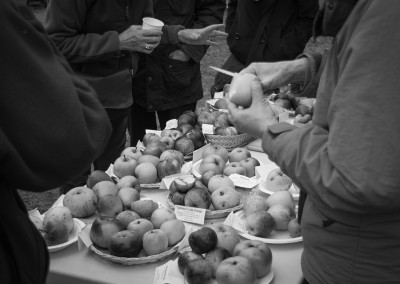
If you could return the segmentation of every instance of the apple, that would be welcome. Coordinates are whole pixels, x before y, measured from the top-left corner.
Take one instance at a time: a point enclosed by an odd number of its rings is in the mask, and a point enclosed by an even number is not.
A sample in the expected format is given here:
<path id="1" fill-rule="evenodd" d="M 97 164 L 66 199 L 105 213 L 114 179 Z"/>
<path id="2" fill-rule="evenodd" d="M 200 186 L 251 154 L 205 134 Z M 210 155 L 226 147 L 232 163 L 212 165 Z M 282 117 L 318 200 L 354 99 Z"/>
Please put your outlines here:
<path id="1" fill-rule="evenodd" d="M 277 105 L 285 109 L 290 110 L 291 108 L 291 104 L 289 100 L 283 99 L 279 99 L 275 100 L 275 105 Z"/>
<path id="2" fill-rule="evenodd" d="M 147 232 L 143 235 L 143 247 L 144 251 L 148 256 L 153 255 L 159 254 L 164 252 L 167 251 L 168 245 L 168 237 L 166 233 L 160 229 L 155 229 Z"/>
<path id="3" fill-rule="evenodd" d="M 244 214 L 246 217 L 252 214 L 257 211 L 267 211 L 269 207 L 267 204 L 266 198 L 263 197 L 258 195 L 248 195 L 248 196 L 244 202 L 243 206 L 243 210 Z"/>
<path id="4" fill-rule="evenodd" d="M 197 119 L 199 115 L 205 112 L 209 112 L 209 111 L 205 105 L 200 106 L 199 104 L 198 108 L 197 106 L 195 112 Z"/>
<path id="5" fill-rule="evenodd" d="M 166 221 L 176 219 L 175 213 L 171 210 L 167 208 L 163 207 L 158 207 L 160 208 L 155 209 L 152 214 L 150 219 L 155 229 L 160 229 L 161 225 Z"/>
<path id="6" fill-rule="evenodd" d="M 185 205 L 184 201 L 185 199 L 186 193 L 176 192 L 172 194 L 171 199 L 171 200 L 174 205 L 180 205 L 184 206 Z"/>
<path id="7" fill-rule="evenodd" d="M 127 175 L 118 180 L 117 184 L 116 185 L 119 191 L 120 190 L 123 188 L 127 188 L 126 187 L 130 188 L 134 188 L 139 185 L 139 182 L 135 176 L 131 175 Z M 139 187 L 138 187 L 139 189 L 141 188 Z"/>
<path id="8" fill-rule="evenodd" d="M 123 188 L 119 191 L 117 196 L 120 198 L 123 204 L 123 207 L 126 211 L 126 209 L 130 209 L 131 205 L 132 202 L 140 199 L 140 193 L 136 188 L 126 187 L 124 188 Z"/>
<path id="9" fill-rule="evenodd" d="M 196 178 L 194 185 L 194 187 L 201 188 L 207 191 L 208 191 L 207 185 L 206 187 L 205 185 L 200 178 Z"/>
<path id="10" fill-rule="evenodd" d="M 309 114 L 307 114 L 303 115 L 299 114 L 295 116 L 294 120 L 294 124 L 296 123 L 301 124 L 305 124 L 311 121 L 312 120 L 312 116 Z"/>
<path id="11" fill-rule="evenodd" d="M 295 116 L 299 115 L 304 116 L 308 114 L 311 116 L 312 114 L 312 107 L 311 107 L 307 105 L 299 105 L 295 110 Z"/>
<path id="12" fill-rule="evenodd" d="M 223 112 L 217 112 L 214 124 L 215 127 L 225 127 L 230 126 L 233 124 L 229 121 L 228 114 L 229 113 Z"/>
<path id="13" fill-rule="evenodd" d="M 209 170 L 205 172 L 202 175 L 202 181 L 204 184 L 204 185 L 208 187 L 209 182 L 212 177 L 216 175 L 216 171 L 215 173 L 213 170 Z"/>
<path id="14" fill-rule="evenodd" d="M 67 242 L 69 238 L 69 230 L 66 224 L 63 223 L 58 221 L 52 221 L 54 220 L 50 221 L 49 221 L 44 224 L 43 231 L 44 235 L 43 236 L 45 241 L 48 246 L 52 246 L 61 244 Z"/>
<path id="15" fill-rule="evenodd" d="M 197 254 L 191 251 L 185 251 L 181 253 L 180 254 L 178 258 L 178 267 L 181 274 L 184 274 L 184 271 L 188 263 L 194 260 L 199 259 L 204 259 L 204 258 L 201 254 Z"/>
<path id="16" fill-rule="evenodd" d="M 36 216 L 30 215 L 29 216 L 29 217 L 32 222 L 39 231 L 42 231 L 43 229 L 43 220 L 40 218 Z"/>
<path id="17" fill-rule="evenodd" d="M 251 82 L 258 78 L 254 74 L 246 73 L 243 74 L 235 74 L 230 85 L 228 96 L 229 100 L 233 103 L 239 106 L 246 108 L 250 106 L 252 102 Z"/>
<path id="18" fill-rule="evenodd" d="M 113 171 L 115 175 L 119 178 L 121 178 L 128 175 L 133 175 L 138 164 L 137 160 L 133 158 L 123 155 L 125 156 L 118 157 L 115 161 L 113 167 Z"/>
<path id="19" fill-rule="evenodd" d="M 285 174 L 283 172 L 280 168 L 276 168 L 271 171 L 268 175 L 266 179 L 266 186 L 268 190 L 276 192 L 277 191 L 285 191 L 289 190 L 289 189 L 292 184 L 292 180 Z"/>
<path id="20" fill-rule="evenodd" d="M 149 142 L 146 147 L 143 151 L 143 155 L 152 155 L 158 157 L 160 157 L 161 153 L 167 149 L 167 148 L 166 144 L 162 143 L 160 138 L 160 140 L 154 140 Z"/>
<path id="21" fill-rule="evenodd" d="M 228 127 L 226 126 L 219 126 L 214 129 L 214 135 L 227 136 L 229 136 Z"/>
<path id="22" fill-rule="evenodd" d="M 172 183 L 170 189 L 171 193 L 171 187 L 177 191 L 178 191 L 182 193 L 187 193 L 194 185 L 196 180 L 195 177 L 191 176 L 177 177 Z"/>
<path id="23" fill-rule="evenodd" d="M 171 149 L 163 152 L 160 157 L 160 160 L 166 160 L 175 159 L 179 161 L 180 167 L 184 164 L 184 155 L 179 151 L 172 149 Z"/>
<path id="24" fill-rule="evenodd" d="M 194 151 L 194 145 L 193 141 L 189 138 L 185 136 L 183 136 L 175 140 L 174 149 L 180 152 L 185 156 L 189 155 L 190 154 Z"/>
<path id="25" fill-rule="evenodd" d="M 215 279 L 216 271 L 216 270 L 218 266 L 223 260 L 228 258 L 232 256 L 231 255 L 226 249 L 222 248 L 214 248 L 206 253 L 204 258 L 212 263 L 213 267 L 213 276 Z"/>
<path id="26" fill-rule="evenodd" d="M 123 228 L 127 228 L 130 223 L 135 220 L 140 219 L 140 217 L 136 212 L 128 210 L 126 210 L 121 212 L 116 216 L 116 220 L 117 220 L 125 227 Z"/>
<path id="27" fill-rule="evenodd" d="M 228 107 L 226 100 L 224 98 L 220 98 L 222 99 L 219 99 L 215 102 L 214 107 L 218 109 L 227 109 L 227 105 Z"/>
<path id="28" fill-rule="evenodd" d="M 223 174 L 219 174 L 211 177 L 208 183 L 208 189 L 210 192 L 211 193 L 215 192 L 218 189 L 224 187 L 229 187 L 234 189 L 235 187 L 234 183 L 233 182 L 229 177 L 229 176 Z"/>
<path id="29" fill-rule="evenodd" d="M 236 256 L 225 259 L 221 262 L 217 268 L 216 273 L 216 279 L 219 284 L 256 284 L 256 274 L 254 269 L 252 265 L 249 260 L 245 257 L 241 256 Z"/>
<path id="30" fill-rule="evenodd" d="M 175 142 L 178 138 L 179 138 L 183 136 L 182 132 L 180 132 L 180 131 L 176 129 L 172 129 L 169 135 Z"/>
<path id="31" fill-rule="evenodd" d="M 189 262 L 186 267 L 184 271 L 184 273 L 185 283 L 190 284 L 211 284 L 213 281 L 213 267 L 211 262 L 204 259 L 197 259 Z"/>
<path id="32" fill-rule="evenodd" d="M 158 164 L 156 169 L 157 171 L 158 178 L 161 180 L 167 176 L 168 176 L 182 172 L 181 171 L 181 167 L 180 162 L 176 159 L 169 159 L 165 160 L 161 160 Z"/>
<path id="33" fill-rule="evenodd" d="M 128 224 L 127 229 L 127 230 L 131 231 L 135 231 L 139 236 L 141 240 L 143 239 L 143 235 L 147 232 L 153 230 L 154 228 L 153 224 L 148 220 L 147 219 L 139 218 L 141 219 L 137 219 Z"/>
<path id="34" fill-rule="evenodd" d="M 173 129 L 168 129 L 166 128 L 162 130 L 161 134 L 160 138 L 161 136 L 161 138 L 170 136 L 170 134 L 172 130 Z"/>
<path id="35" fill-rule="evenodd" d="M 150 162 L 151 163 L 156 167 L 159 161 L 160 161 L 160 157 L 159 157 L 152 155 L 141 155 L 143 156 L 139 157 L 138 162 L 139 165 L 146 162 Z"/>
<path id="36" fill-rule="evenodd" d="M 163 223 L 162 224 L 160 228 L 162 230 L 167 234 L 168 238 L 168 246 L 173 246 L 179 242 L 184 238 L 185 234 L 185 227 L 184 223 L 180 220 L 176 219 L 171 219 L 173 220 L 168 220 Z"/>
<path id="37" fill-rule="evenodd" d="M 188 123 L 181 123 L 183 124 L 178 124 L 177 130 L 179 130 L 183 135 L 184 137 L 186 133 L 194 128 L 194 125 L 192 125 Z"/>
<path id="38" fill-rule="evenodd" d="M 194 207 L 198 208 L 209 209 L 210 206 L 212 201 L 211 202 L 211 197 L 210 193 L 206 190 L 201 188 L 196 187 L 191 189 L 186 193 L 184 201 L 185 206 Z"/>
<path id="39" fill-rule="evenodd" d="M 219 223 L 221 224 L 216 224 L 209 226 L 216 232 L 218 239 L 218 241 L 216 247 L 224 248 L 229 251 L 230 254 L 233 254 L 234 249 L 236 245 L 240 242 L 240 237 L 236 230 L 232 227 L 228 225 L 223 224 Z"/>
<path id="40" fill-rule="evenodd" d="M 216 210 L 222 210 L 230 208 L 232 208 L 239 205 L 240 203 L 240 195 L 234 188 L 230 187 L 221 187 L 214 191 L 211 196 L 212 202 L 213 205 Z"/>
<path id="41" fill-rule="evenodd" d="M 106 195 L 117 195 L 118 193 L 118 189 L 116 185 L 112 182 L 108 181 L 100 181 L 102 182 L 98 182 L 93 188 L 93 191 L 96 195 L 98 199 Z"/>
<path id="42" fill-rule="evenodd" d="M 179 116 L 178 121 L 178 125 L 187 124 L 194 126 L 196 123 L 196 114 L 192 111 L 188 111 L 190 112 L 185 112 Z"/>
<path id="43" fill-rule="evenodd" d="M 142 240 L 139 235 L 135 231 L 123 230 L 112 235 L 111 240 L 110 238 L 108 249 L 111 255 L 114 255 L 120 257 L 134 257 L 138 255 L 142 249 Z"/>
<path id="44" fill-rule="evenodd" d="M 226 164 L 223 171 L 223 174 L 229 176 L 234 173 L 246 176 L 246 169 L 239 163 L 241 162 L 233 162 Z"/>
<path id="45" fill-rule="evenodd" d="M 288 191 L 277 191 L 272 194 L 267 198 L 266 202 L 269 208 L 270 207 L 271 207 L 278 204 L 287 206 L 293 209 L 294 211 L 296 203 L 294 199 L 292 194 Z"/>
<path id="46" fill-rule="evenodd" d="M 142 152 L 136 147 L 127 147 L 121 152 L 121 156 L 126 156 L 132 158 L 136 160 L 138 160 L 141 155 L 142 157 Z"/>
<path id="47" fill-rule="evenodd" d="M 175 143 L 174 139 L 168 136 L 164 136 L 166 137 L 162 137 L 160 141 L 161 143 L 165 144 L 165 146 L 166 150 L 170 150 L 174 148 L 174 143 Z"/>
<path id="48" fill-rule="evenodd" d="M 189 246 L 191 247 L 192 251 L 198 254 L 203 254 L 215 248 L 216 245 L 218 240 L 216 232 L 212 229 L 208 227 L 202 227 L 202 228 L 189 234 L 188 243 L 189 241 Z"/>
<path id="49" fill-rule="evenodd" d="M 197 118 L 197 123 L 200 127 L 201 128 L 203 124 L 207 124 L 214 125 L 215 119 L 215 117 L 212 113 L 208 112 L 202 112 Z"/>
<path id="50" fill-rule="evenodd" d="M 192 140 L 193 144 L 195 149 L 198 149 L 204 145 L 205 141 L 203 133 L 201 129 L 194 128 L 186 133 L 185 136 L 190 139 Z"/>
<path id="51" fill-rule="evenodd" d="M 153 212 L 159 207 L 157 203 L 152 200 L 148 199 L 140 199 L 142 200 L 133 201 L 131 205 L 131 210 L 137 213 L 142 218 L 150 218 Z"/>
<path id="52" fill-rule="evenodd" d="M 143 138 L 143 144 L 146 148 L 147 146 L 147 144 L 151 141 L 158 141 L 162 138 L 161 137 L 154 133 L 146 133 Z"/>
<path id="53" fill-rule="evenodd" d="M 302 235 L 301 231 L 301 227 L 299 223 L 297 218 L 294 218 L 290 220 L 288 224 L 288 229 L 289 233 L 292 238 L 300 237 Z"/>
<path id="54" fill-rule="evenodd" d="M 249 157 L 245 159 L 240 161 L 240 163 L 246 170 L 246 175 L 247 177 L 251 177 L 255 176 L 255 168 L 258 166 L 260 166 L 260 162 L 256 159 L 252 157 Z"/>
<path id="55" fill-rule="evenodd" d="M 257 240 L 246 240 L 237 244 L 234 250 L 233 256 L 240 256 L 245 257 L 248 259 L 255 270 L 256 276 L 257 278 L 261 278 L 267 275 L 271 271 L 272 259 L 272 254 L 271 250 L 267 244 L 261 241 Z"/>
<path id="56" fill-rule="evenodd" d="M 276 227 L 276 223 L 274 219 L 271 214 L 270 214 L 266 211 L 257 211 L 245 217 L 245 227 L 248 233 L 249 234 L 254 236 L 259 237 L 265 238 L 269 236 L 272 231 Z"/>
<path id="57" fill-rule="evenodd" d="M 118 196 L 112 195 L 107 195 L 100 197 L 98 201 L 97 208 L 98 211 L 100 216 L 114 217 L 118 215 L 119 213 L 123 211 L 123 205 L 121 200 Z"/>
<path id="58" fill-rule="evenodd" d="M 229 154 L 229 162 L 240 162 L 252 156 L 249 150 L 245 148 L 241 148 L 240 147 L 233 149 Z"/>
<path id="59" fill-rule="evenodd" d="M 138 165 L 135 170 L 135 176 L 137 177 L 140 184 L 151 184 L 156 182 L 157 180 L 157 169 L 152 162 L 143 162 Z"/>
<path id="60" fill-rule="evenodd" d="M 58 222 L 63 224 L 67 227 L 68 231 L 68 232 L 72 232 L 74 227 L 74 223 L 72 214 L 71 213 L 70 209 L 64 206 L 57 206 L 49 209 L 44 215 L 43 222 L 43 226 L 45 227 L 48 222 L 56 223 Z"/>
<path id="61" fill-rule="evenodd" d="M 97 197 L 95 193 L 90 188 L 86 187 L 77 187 L 72 189 L 66 193 L 63 199 L 63 206 L 67 207 L 70 211 L 73 217 L 80 218 L 84 218 L 92 215 L 95 213 L 97 205 Z"/>
<path id="62" fill-rule="evenodd" d="M 207 156 L 214 155 L 218 155 L 224 159 L 225 163 L 228 162 L 229 157 L 229 153 L 228 150 L 224 147 L 220 145 L 216 144 L 209 144 L 205 146 L 202 153 L 202 157 L 204 160 Z"/>
<path id="63" fill-rule="evenodd" d="M 93 170 L 88 177 L 86 184 L 88 188 L 93 188 L 94 185 L 101 181 L 108 181 L 112 182 L 112 180 L 110 176 L 103 171 L 99 170 Z"/>
<path id="64" fill-rule="evenodd" d="M 202 160 L 199 166 L 199 170 L 198 170 L 200 174 L 203 174 L 208 171 L 212 171 L 216 173 L 216 174 L 220 174 L 222 173 L 225 166 L 225 162 L 221 156 L 217 155 L 209 155 Z"/>
<path id="65" fill-rule="evenodd" d="M 285 231 L 283 230 L 288 230 L 288 224 L 292 219 L 296 217 L 295 211 L 291 208 L 287 206 L 278 204 L 276 204 L 269 208 L 267 212 L 272 216 L 275 221 L 276 225 L 275 229 L 278 230 Z"/>
<path id="66" fill-rule="evenodd" d="M 94 221 L 91 227 L 90 232 L 90 237 L 93 243 L 99 247 L 104 249 L 108 248 L 111 237 L 116 233 L 125 229 L 122 224 L 114 218 L 108 217 L 97 217 Z"/>

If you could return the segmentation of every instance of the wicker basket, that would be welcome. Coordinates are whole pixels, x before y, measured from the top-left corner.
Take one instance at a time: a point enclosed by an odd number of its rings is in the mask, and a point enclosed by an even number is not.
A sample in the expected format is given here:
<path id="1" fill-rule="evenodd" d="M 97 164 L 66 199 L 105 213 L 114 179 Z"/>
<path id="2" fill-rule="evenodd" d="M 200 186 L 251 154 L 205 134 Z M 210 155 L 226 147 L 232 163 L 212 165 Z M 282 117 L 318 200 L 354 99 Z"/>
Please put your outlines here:
<path id="1" fill-rule="evenodd" d="M 256 138 L 246 133 L 245 133 L 237 135 L 229 136 L 216 135 L 206 134 L 205 136 L 208 143 L 220 145 L 224 147 L 228 150 L 232 150 L 235 148 L 239 147 L 243 147 L 245 146 L 256 139 Z"/>

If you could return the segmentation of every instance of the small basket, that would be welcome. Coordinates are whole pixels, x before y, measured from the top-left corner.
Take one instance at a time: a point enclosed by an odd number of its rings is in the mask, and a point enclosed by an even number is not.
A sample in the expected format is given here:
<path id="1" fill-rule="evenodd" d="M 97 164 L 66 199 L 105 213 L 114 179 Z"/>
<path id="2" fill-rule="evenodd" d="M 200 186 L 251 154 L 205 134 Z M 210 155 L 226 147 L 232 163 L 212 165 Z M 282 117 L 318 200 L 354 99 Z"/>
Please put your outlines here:
<path id="1" fill-rule="evenodd" d="M 208 143 L 215 144 L 225 147 L 228 150 L 232 150 L 235 148 L 239 147 L 243 147 L 245 146 L 256 139 L 256 138 L 246 133 L 230 136 L 215 135 L 207 134 L 205 136 Z"/>

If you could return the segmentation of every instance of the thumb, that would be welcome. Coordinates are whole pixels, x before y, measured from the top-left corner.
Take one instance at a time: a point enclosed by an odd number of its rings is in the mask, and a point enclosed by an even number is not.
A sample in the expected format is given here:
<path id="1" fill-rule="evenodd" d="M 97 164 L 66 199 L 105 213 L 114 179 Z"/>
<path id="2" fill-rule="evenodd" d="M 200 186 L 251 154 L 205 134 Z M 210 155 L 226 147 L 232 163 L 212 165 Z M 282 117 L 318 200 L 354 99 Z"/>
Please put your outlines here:
<path id="1" fill-rule="evenodd" d="M 252 101 L 252 105 L 261 103 L 265 104 L 265 99 L 262 88 L 261 82 L 259 78 L 257 77 L 253 79 L 251 83 Z"/>

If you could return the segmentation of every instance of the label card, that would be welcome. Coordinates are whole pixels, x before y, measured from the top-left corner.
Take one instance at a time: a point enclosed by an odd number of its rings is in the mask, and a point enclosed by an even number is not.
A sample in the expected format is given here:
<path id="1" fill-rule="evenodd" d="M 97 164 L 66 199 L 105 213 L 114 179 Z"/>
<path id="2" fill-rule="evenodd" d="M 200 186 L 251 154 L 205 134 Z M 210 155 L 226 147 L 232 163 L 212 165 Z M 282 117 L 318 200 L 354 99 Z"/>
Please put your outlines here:
<path id="1" fill-rule="evenodd" d="M 229 177 L 233 182 L 235 186 L 245 188 L 250 188 L 248 189 L 255 187 L 258 183 L 258 181 L 256 177 L 252 178 L 249 178 L 249 177 L 237 174 L 231 174 Z"/>
<path id="2" fill-rule="evenodd" d="M 146 135 L 148 133 L 153 133 L 159 136 L 161 136 L 161 131 L 157 130 L 153 130 L 147 129 L 145 131 Z"/>
<path id="3" fill-rule="evenodd" d="M 166 126 L 165 129 L 168 129 L 177 128 L 178 124 L 178 120 L 176 119 L 172 119 L 166 122 Z"/>
<path id="4" fill-rule="evenodd" d="M 202 130 L 203 134 L 214 134 L 214 126 L 210 124 L 202 124 Z"/>
<path id="5" fill-rule="evenodd" d="M 214 95 L 214 99 L 219 99 L 224 98 L 224 92 L 222 91 L 220 92 L 215 92 Z"/>
<path id="6" fill-rule="evenodd" d="M 176 218 L 182 221 L 186 222 L 199 224 L 204 225 L 204 221 L 205 217 L 206 209 L 190 207 L 185 206 L 175 205 L 175 212 Z"/>

